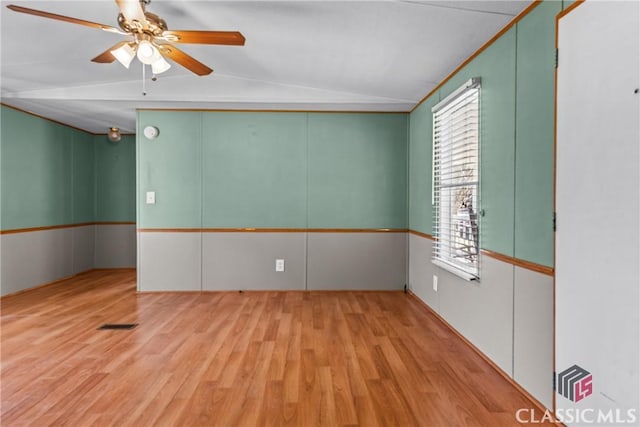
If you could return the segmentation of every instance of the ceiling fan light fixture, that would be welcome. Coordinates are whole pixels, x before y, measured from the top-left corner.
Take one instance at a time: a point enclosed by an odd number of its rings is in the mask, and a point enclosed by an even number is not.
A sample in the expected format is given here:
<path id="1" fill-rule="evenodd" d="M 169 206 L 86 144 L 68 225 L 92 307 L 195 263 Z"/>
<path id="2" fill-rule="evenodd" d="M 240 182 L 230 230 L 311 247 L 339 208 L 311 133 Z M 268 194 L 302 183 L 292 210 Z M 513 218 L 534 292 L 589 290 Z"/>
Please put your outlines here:
<path id="1" fill-rule="evenodd" d="M 153 74 L 157 75 L 162 73 L 166 71 L 171 67 L 170 63 L 165 60 L 161 55 L 158 59 L 151 64 Z"/>
<path id="2" fill-rule="evenodd" d="M 160 17 L 144 10 L 151 0 L 116 0 L 119 10 L 117 21 L 120 29 L 112 26 L 40 10 L 14 5 L 6 6 L 12 11 L 85 26 L 131 37 L 130 41 L 122 41 L 107 49 L 95 57 L 90 61 L 103 64 L 112 63 L 117 59 L 128 69 L 133 59 L 132 54 L 138 57 L 143 65 L 151 65 L 155 63 L 156 72 L 166 71 L 170 66 L 163 60 L 159 62 L 160 57 L 165 56 L 198 76 L 205 76 L 210 74 L 213 70 L 173 45 L 173 43 L 187 43 L 213 45 L 231 45 L 242 46 L 246 43 L 244 37 L 239 31 L 174 30 L 169 31 L 166 22 Z"/>
<path id="3" fill-rule="evenodd" d="M 121 64 L 128 69 L 133 59 L 136 55 L 135 51 L 130 44 L 125 44 L 119 48 L 111 51 L 111 53 Z"/>
<path id="4" fill-rule="evenodd" d="M 142 40 L 138 43 L 137 54 L 138 59 L 144 64 L 150 65 L 157 61 L 161 56 L 158 50 L 150 41 L 146 40 Z"/>
<path id="5" fill-rule="evenodd" d="M 115 127 L 111 127 L 107 135 L 109 141 L 114 142 L 119 142 L 121 139 L 121 134 L 119 128 Z"/>

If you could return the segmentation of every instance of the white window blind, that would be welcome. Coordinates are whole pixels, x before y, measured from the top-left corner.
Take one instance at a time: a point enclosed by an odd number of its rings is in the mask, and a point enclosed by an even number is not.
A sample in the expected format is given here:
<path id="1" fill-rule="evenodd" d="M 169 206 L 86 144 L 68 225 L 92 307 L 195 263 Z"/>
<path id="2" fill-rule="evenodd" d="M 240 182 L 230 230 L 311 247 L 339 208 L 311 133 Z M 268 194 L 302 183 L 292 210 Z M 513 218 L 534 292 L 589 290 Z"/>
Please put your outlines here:
<path id="1" fill-rule="evenodd" d="M 473 280 L 479 278 L 479 238 L 478 221 L 479 153 L 480 118 L 479 107 L 480 78 L 474 78 L 433 107 L 433 211 L 435 228 L 434 263 L 468 280 Z"/>

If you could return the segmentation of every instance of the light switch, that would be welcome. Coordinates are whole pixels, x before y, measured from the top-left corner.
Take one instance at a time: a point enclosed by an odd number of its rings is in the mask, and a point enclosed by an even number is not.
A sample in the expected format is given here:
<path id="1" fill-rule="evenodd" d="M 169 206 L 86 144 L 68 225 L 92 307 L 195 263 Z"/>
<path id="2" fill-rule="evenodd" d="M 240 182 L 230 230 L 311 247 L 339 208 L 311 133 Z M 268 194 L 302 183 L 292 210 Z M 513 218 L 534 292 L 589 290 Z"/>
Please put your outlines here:
<path id="1" fill-rule="evenodd" d="M 146 192 L 146 204 L 155 204 L 155 192 L 153 191 L 150 191 Z"/>
<path id="2" fill-rule="evenodd" d="M 285 260 L 283 259 L 276 259 L 275 267 L 275 271 L 278 272 L 284 272 L 285 270 Z"/>

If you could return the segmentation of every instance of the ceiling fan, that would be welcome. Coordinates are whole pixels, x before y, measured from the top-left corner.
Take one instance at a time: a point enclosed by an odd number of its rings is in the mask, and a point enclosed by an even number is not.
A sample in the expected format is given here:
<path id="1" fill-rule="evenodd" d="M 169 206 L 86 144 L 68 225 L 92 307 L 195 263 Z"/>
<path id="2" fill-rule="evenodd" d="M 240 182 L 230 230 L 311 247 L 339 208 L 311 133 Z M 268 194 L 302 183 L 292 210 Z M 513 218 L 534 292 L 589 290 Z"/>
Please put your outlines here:
<path id="1" fill-rule="evenodd" d="M 136 55 L 142 63 L 151 66 L 154 75 L 162 73 L 170 68 L 170 64 L 164 59 L 166 57 L 200 76 L 209 75 L 213 70 L 173 45 L 175 43 L 224 45 L 244 45 L 245 39 L 241 33 L 236 31 L 205 31 L 183 30 L 169 30 L 164 19 L 146 10 L 146 6 L 152 0 L 115 0 L 120 10 L 117 19 L 120 29 L 107 25 L 15 5 L 6 6 L 13 11 L 62 21 L 86 26 L 132 37 L 114 45 L 91 60 L 97 63 L 111 63 L 117 60 L 127 68 Z"/>

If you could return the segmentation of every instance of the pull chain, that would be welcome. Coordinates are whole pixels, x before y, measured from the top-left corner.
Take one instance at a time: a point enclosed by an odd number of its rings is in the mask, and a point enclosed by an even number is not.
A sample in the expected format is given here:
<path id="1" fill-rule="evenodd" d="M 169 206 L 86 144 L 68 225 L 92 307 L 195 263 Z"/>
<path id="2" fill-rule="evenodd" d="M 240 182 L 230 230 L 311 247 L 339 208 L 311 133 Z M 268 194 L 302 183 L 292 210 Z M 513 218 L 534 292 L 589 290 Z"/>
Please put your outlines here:
<path id="1" fill-rule="evenodd" d="M 142 92 L 143 96 L 146 96 L 147 92 L 146 91 L 146 68 L 144 63 L 142 63 Z"/>

